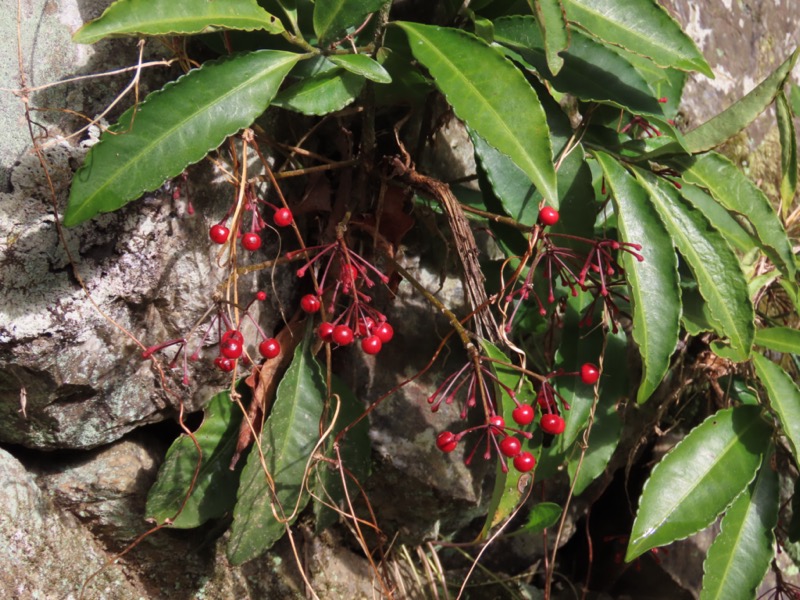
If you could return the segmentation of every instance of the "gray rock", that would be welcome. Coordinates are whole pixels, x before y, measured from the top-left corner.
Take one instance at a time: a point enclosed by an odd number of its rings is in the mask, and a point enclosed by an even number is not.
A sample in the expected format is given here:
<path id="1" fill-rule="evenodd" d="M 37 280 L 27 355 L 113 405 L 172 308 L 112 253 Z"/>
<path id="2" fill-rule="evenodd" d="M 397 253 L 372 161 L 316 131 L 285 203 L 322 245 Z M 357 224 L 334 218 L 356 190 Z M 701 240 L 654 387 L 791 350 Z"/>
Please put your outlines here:
<path id="1" fill-rule="evenodd" d="M 31 476 L 13 456 L 0 449 L 0 503 L 3 507 L 0 516 L 0 597 L 9 598 L 50 600 L 77 599 L 83 585 L 87 583 L 87 597 L 94 598 L 137 599 L 149 597 L 136 574 L 118 566 L 103 569 L 108 559 L 104 550 L 73 516 L 58 510 L 42 493 Z"/>

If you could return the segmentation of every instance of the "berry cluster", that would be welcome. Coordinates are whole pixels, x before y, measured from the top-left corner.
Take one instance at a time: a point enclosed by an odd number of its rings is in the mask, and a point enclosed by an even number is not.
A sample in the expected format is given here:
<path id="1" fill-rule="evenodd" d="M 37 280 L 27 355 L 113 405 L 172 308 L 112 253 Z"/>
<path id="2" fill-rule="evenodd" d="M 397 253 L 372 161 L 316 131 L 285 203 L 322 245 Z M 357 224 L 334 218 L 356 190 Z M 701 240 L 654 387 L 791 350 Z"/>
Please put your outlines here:
<path id="1" fill-rule="evenodd" d="M 238 326 L 234 326 L 224 311 L 220 309 L 212 318 L 210 324 L 201 337 L 194 352 L 187 356 L 188 338 L 173 339 L 150 346 L 142 352 L 142 358 L 146 359 L 151 357 L 154 353 L 173 346 L 177 347 L 176 352 L 169 364 L 170 368 L 176 368 L 179 361 L 182 357 L 183 369 L 183 384 L 188 385 L 189 381 L 187 360 L 195 361 L 199 360 L 202 348 L 212 339 L 212 334 L 216 329 L 218 353 L 213 362 L 218 369 L 226 373 L 231 372 L 235 369 L 237 361 L 241 359 L 246 362 L 251 362 L 245 351 L 245 339 Z M 267 298 L 267 294 L 260 290 L 244 309 L 242 319 L 249 319 L 255 326 L 262 340 L 258 346 L 259 353 L 266 359 L 272 359 L 278 357 L 281 352 L 280 344 L 276 338 L 268 337 L 252 317 L 248 311 L 255 301 L 264 302 Z"/>
<path id="2" fill-rule="evenodd" d="M 394 330 L 384 315 L 372 305 L 372 298 L 363 290 L 375 287 L 377 279 L 384 284 L 388 283 L 388 277 L 368 261 L 347 247 L 344 240 L 340 239 L 330 244 L 289 252 L 286 258 L 293 259 L 301 255 L 308 259 L 296 272 L 299 278 L 305 277 L 311 269 L 317 268 L 315 282 L 317 293 L 305 295 L 301 300 L 301 309 L 310 315 L 319 312 L 325 313 L 325 319 L 317 326 L 317 335 L 322 341 L 340 346 L 349 346 L 358 338 L 365 354 L 375 355 L 394 337 Z"/>
<path id="3" fill-rule="evenodd" d="M 281 228 L 290 226 L 294 221 L 293 213 L 288 208 L 276 206 L 258 196 L 252 186 L 247 186 L 245 196 L 244 212 L 250 212 L 250 227 L 248 231 L 238 233 L 243 248 L 249 251 L 254 252 L 262 246 L 262 238 L 259 232 L 267 226 L 258 208 L 260 204 L 273 210 L 273 221 L 274 225 Z M 236 207 L 235 202 L 220 222 L 211 226 L 209 236 L 212 242 L 222 245 L 228 241 L 231 231 L 225 224 L 231 216 Z"/>
<path id="4" fill-rule="evenodd" d="M 442 404 L 452 404 L 461 391 L 465 390 L 465 398 L 460 417 L 466 420 L 469 409 L 482 403 L 486 419 L 483 424 L 458 432 L 444 431 L 439 434 L 436 441 L 437 446 L 442 452 L 449 453 L 455 450 L 463 437 L 477 431 L 482 432 L 481 438 L 465 460 L 469 464 L 482 440 L 486 440 L 484 459 L 490 459 L 493 448 L 501 459 L 501 466 L 504 472 L 508 469 L 504 460 L 510 458 L 515 469 L 522 473 L 532 470 L 537 462 L 530 452 L 522 450 L 522 443 L 517 435 L 527 439 L 532 437 L 531 433 L 522 429 L 535 421 L 535 410 L 533 405 L 519 401 L 515 391 L 500 381 L 479 356 L 476 363 L 471 361 L 448 377 L 444 381 L 428 399 L 432 411 L 437 412 Z M 557 436 L 565 431 L 566 423 L 560 413 L 564 410 L 569 410 L 569 406 L 551 384 L 551 379 L 561 376 L 578 376 L 587 386 L 596 384 L 600 376 L 599 368 L 590 363 L 585 363 L 578 372 L 557 371 L 543 378 L 537 396 L 537 403 L 541 411 L 539 426 L 544 433 Z M 505 420 L 498 412 L 498 402 L 493 393 L 495 385 L 513 400 L 515 406 L 510 415 L 518 428 L 507 427 Z"/>

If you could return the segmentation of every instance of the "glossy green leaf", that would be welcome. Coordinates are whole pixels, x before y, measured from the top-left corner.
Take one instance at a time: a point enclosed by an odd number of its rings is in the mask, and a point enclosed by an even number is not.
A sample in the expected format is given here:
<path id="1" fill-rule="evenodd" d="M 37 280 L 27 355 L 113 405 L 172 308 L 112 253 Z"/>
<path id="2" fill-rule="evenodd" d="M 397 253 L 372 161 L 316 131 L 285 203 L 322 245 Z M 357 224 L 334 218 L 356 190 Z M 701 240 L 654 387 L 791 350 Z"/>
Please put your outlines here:
<path id="1" fill-rule="evenodd" d="M 753 360 L 757 374 L 767 393 L 770 405 L 777 415 L 781 424 L 783 431 L 788 439 L 796 461 L 800 463 L 800 390 L 797 385 L 784 369 L 759 353 L 754 353 Z"/>
<path id="2" fill-rule="evenodd" d="M 194 434 L 202 452 L 202 459 L 193 441 L 188 435 L 183 434 L 170 446 L 155 483 L 149 492 L 144 514 L 160 523 L 173 518 L 172 528 L 196 528 L 210 519 L 221 517 L 233 508 L 240 472 L 228 469 L 237 445 L 239 427 L 242 419 L 241 409 L 230 399 L 229 391 L 225 391 L 214 396 L 204 410 L 203 422 Z M 200 463 L 195 486 L 183 505 L 198 466 L 198 459 Z"/>
<path id="3" fill-rule="evenodd" d="M 186 35 L 206 32 L 218 29 L 250 30 L 263 30 L 275 34 L 284 31 L 279 19 L 259 6 L 256 0 L 229 0 L 213 2 L 206 0 L 186 0 L 174 1 L 152 0 L 117 0 L 108 7 L 100 17 L 84 25 L 73 36 L 75 43 L 90 44 L 111 36 L 135 35 L 139 36 Z"/>
<path id="4" fill-rule="evenodd" d="M 727 511 L 721 522 L 721 531 L 710 547 L 703 565 L 704 573 L 700 600 L 750 600 L 756 597 L 758 588 L 775 554 L 775 540 L 774 529 L 778 520 L 779 496 L 778 472 L 771 467 L 769 459 L 772 453 L 768 452 L 757 477 L 739 496 Z"/>
<path id="5" fill-rule="evenodd" d="M 617 412 L 617 406 L 620 400 L 628 395 L 629 381 L 628 372 L 630 368 L 627 356 L 627 338 L 625 332 L 620 329 L 617 333 L 608 332 L 600 383 L 600 395 L 584 456 L 578 471 L 578 455 L 583 439 L 579 437 L 576 441 L 575 453 L 566 465 L 573 487 L 574 496 L 581 495 L 593 481 L 604 473 L 613 454 L 619 443 L 622 430 L 622 422 Z"/>
<path id="6" fill-rule="evenodd" d="M 397 25 L 408 35 L 411 49 L 416 59 L 426 67 L 458 117 L 496 149 L 508 155 L 529 178 L 546 198 L 553 199 L 558 196 L 550 136 L 544 112 L 536 94 L 521 72 L 510 62 L 477 37 L 458 30 L 398 21 Z"/>
<path id="7" fill-rule="evenodd" d="M 480 537 L 485 537 L 490 530 L 506 520 L 518 506 L 527 488 L 532 482 L 533 473 L 522 474 L 517 471 L 512 467 L 504 471 L 501 465 L 507 462 L 504 458 L 504 463 L 498 462 L 493 490 L 485 523 Z M 500 382 L 512 389 L 516 389 L 520 379 L 519 372 L 509 367 L 496 363 L 491 363 L 490 368 Z M 516 404 L 506 391 L 495 383 L 495 390 L 500 400 L 499 413 L 511 424 L 510 416 Z M 498 361 L 509 362 L 508 356 L 488 341 L 482 340 L 482 347 L 487 357 Z M 524 439 L 518 436 L 523 446 L 523 450 L 533 451 Z M 537 452 L 532 452 L 535 457 Z"/>
<path id="8" fill-rule="evenodd" d="M 796 134 L 793 121 L 793 112 L 786 96 L 781 89 L 776 97 L 776 112 L 780 143 L 782 151 L 781 156 L 781 183 L 780 187 L 781 195 L 782 214 L 785 219 L 788 215 L 797 190 L 798 163 Z"/>
<path id="9" fill-rule="evenodd" d="M 626 251 L 622 253 L 622 262 L 627 274 L 633 312 L 633 336 L 642 358 L 643 369 L 642 378 L 637 395 L 637 401 L 641 403 L 647 400 L 662 380 L 668 369 L 670 358 L 676 347 L 680 328 L 681 302 L 678 282 L 677 257 L 673 249 L 669 234 L 653 206 L 648 200 L 648 191 L 614 159 L 608 155 L 598 151 L 594 155 L 602 169 L 612 195 L 622 240 L 642 245 L 640 253 L 645 259 L 640 261 Z"/>
<path id="10" fill-rule="evenodd" d="M 341 68 L 321 73 L 305 79 L 283 90 L 274 99 L 271 105 L 308 115 L 324 115 L 339 110 L 352 103 L 360 93 L 366 79 Z"/>
<path id="11" fill-rule="evenodd" d="M 747 126 L 771 104 L 777 93 L 781 90 L 797 59 L 798 51 L 796 51 L 769 76 L 746 95 L 732 105 L 709 120 L 686 134 L 685 139 L 686 149 L 693 154 L 709 150 L 721 144 L 736 134 Z"/>
<path id="12" fill-rule="evenodd" d="M 352 427 L 342 439 L 339 446 L 339 455 L 344 467 L 348 471 L 347 490 L 350 500 L 355 502 L 360 492 L 353 478 L 363 485 L 370 472 L 371 460 L 371 446 L 369 436 L 369 420 L 365 418 Z M 334 424 L 326 449 L 326 457 L 336 459 L 333 449 L 334 438 L 345 428 L 349 426 L 364 413 L 364 407 L 349 387 L 337 375 L 331 374 L 331 387 L 332 395 L 336 395 L 341 403 L 337 420 Z M 320 461 L 316 466 L 316 478 L 312 480 L 315 498 L 334 504 L 347 511 L 346 499 L 340 471 L 328 461 Z M 319 531 L 335 523 L 339 517 L 337 512 L 319 501 L 314 501 L 315 529 Z M 332 419 L 336 401 L 332 399 L 329 417 Z"/>
<path id="13" fill-rule="evenodd" d="M 343 36 L 348 28 L 355 28 L 362 24 L 369 14 L 378 10 L 385 4 L 386 0 L 325 0 L 315 2 L 313 16 L 313 27 L 318 39 L 319 46 L 324 46 L 336 41 L 339 37 Z"/>
<path id="14" fill-rule="evenodd" d="M 689 266 L 697 282 L 699 292 L 707 302 L 715 329 L 720 335 L 729 338 L 732 349 L 743 359 L 749 355 L 755 333 L 754 309 L 748 293 L 748 288 L 737 257 L 719 232 L 713 229 L 702 214 L 688 206 L 673 185 L 647 171 L 636 169 L 635 174 L 646 190 L 674 244 Z"/>
<path id="15" fill-rule="evenodd" d="M 640 114 L 663 116 L 662 107 L 654 96 L 648 84 L 635 68 L 619 54 L 577 31 L 572 32 L 569 49 L 562 53 L 564 65 L 556 76 L 548 76 L 546 48 L 534 18 L 523 16 L 514 16 L 495 20 L 495 41 L 519 54 L 529 65 L 544 75 L 557 91 L 570 93 L 585 101 L 607 102 Z"/>
<path id="16" fill-rule="evenodd" d="M 575 297 L 569 296 L 564 316 L 560 342 L 555 357 L 555 368 L 576 373 L 584 363 L 597 363 L 603 348 L 605 333 L 603 327 L 581 327 L 580 322 L 587 309 L 591 309 L 591 294 L 587 292 L 581 292 Z M 553 440 L 553 445 L 563 452 L 567 451 L 585 428 L 595 399 L 595 386 L 584 384 L 580 377 L 562 377 L 554 380 L 554 386 L 571 408 L 561 414 L 565 421 L 565 430 Z M 597 323 L 602 317 L 599 307 L 595 307 L 594 322 Z"/>
<path id="17" fill-rule="evenodd" d="M 558 54 L 567 49 L 570 44 L 570 37 L 566 22 L 566 15 L 561 0 L 527 0 L 534 12 L 539 30 L 544 43 L 547 64 L 552 75 L 557 75 L 562 67 L 565 60 Z"/>
<path id="18" fill-rule="evenodd" d="M 272 411 L 264 425 L 261 437 L 263 460 L 275 486 L 272 490 L 262 465 L 262 458 L 258 448 L 253 448 L 242 473 L 228 547 L 228 556 L 232 564 L 240 564 L 262 554 L 284 535 L 286 528 L 297 516 L 308 500 L 308 495 L 303 492 L 303 481 L 307 463 L 319 437 L 319 427 L 326 390 L 323 375 L 311 352 L 312 331 L 309 326 L 302 344 L 298 345 L 291 364 L 278 387 Z M 276 519 L 273 509 L 282 519 Z"/>
<path id="19" fill-rule="evenodd" d="M 630 561 L 651 549 L 686 537 L 708 526 L 745 488 L 753 479 L 770 442 L 771 426 L 761 418 L 759 406 L 740 406 L 719 411 L 694 429 L 655 466 L 642 492 L 625 559 Z"/>
<path id="20" fill-rule="evenodd" d="M 753 226 L 761 245 L 772 257 L 778 267 L 793 280 L 796 269 L 791 244 L 777 214 L 765 194 L 727 158 L 715 152 L 710 152 L 690 159 L 678 161 L 683 167 L 683 177 L 688 181 L 693 182 L 707 189 L 716 200 L 727 209 L 748 219 Z"/>
<path id="21" fill-rule="evenodd" d="M 681 284 L 681 300 L 682 308 L 681 321 L 684 327 L 689 334 L 695 336 L 705 332 L 713 332 L 715 327 L 711 324 L 712 318 L 707 304 L 697 289 L 696 282 L 692 281 L 691 285 Z"/>
<path id="22" fill-rule="evenodd" d="M 532 507 L 525 523 L 517 533 L 537 534 L 555 525 L 559 520 L 563 511 L 561 505 L 550 502 L 539 502 Z"/>
<path id="23" fill-rule="evenodd" d="M 789 327 L 770 327 L 766 328 L 761 328 L 756 331 L 755 344 L 778 352 L 787 353 L 791 353 L 800 355 L 800 330 Z"/>
<path id="24" fill-rule="evenodd" d="M 706 61 L 693 42 L 682 30 L 679 24 L 660 6 L 652 0 L 563 0 L 568 19 L 586 31 L 609 43 L 649 58 L 659 66 L 675 68 L 686 71 L 698 71 L 713 79 L 714 75 Z"/>
<path id="25" fill-rule="evenodd" d="M 746 230 L 742 226 L 723 205 L 718 202 L 702 188 L 696 185 L 683 182 L 681 192 L 681 196 L 685 199 L 695 208 L 700 211 L 716 230 L 720 232 L 733 248 L 743 253 L 751 252 L 757 246 L 757 240 Z"/>
<path id="26" fill-rule="evenodd" d="M 793 114 L 797 115 L 800 114 L 800 87 L 795 83 L 790 83 L 790 102 Z"/>
<path id="27" fill-rule="evenodd" d="M 285 76 L 301 55 L 291 53 L 266 50 L 243 54 L 205 64 L 148 96 L 142 104 L 127 111 L 121 116 L 113 131 L 106 132 L 88 154 L 83 165 L 74 176 L 63 224 L 69 226 L 75 225 L 101 213 L 116 210 L 145 192 L 157 189 L 165 180 L 178 175 L 188 166 L 199 161 L 211 150 L 220 145 L 225 138 L 250 125 L 268 106 Z"/>
<path id="28" fill-rule="evenodd" d="M 375 82 L 385 84 L 391 83 L 391 77 L 384 67 L 376 61 L 368 56 L 361 54 L 346 54 L 344 55 L 332 55 L 327 58 L 332 62 L 350 72 Z"/>

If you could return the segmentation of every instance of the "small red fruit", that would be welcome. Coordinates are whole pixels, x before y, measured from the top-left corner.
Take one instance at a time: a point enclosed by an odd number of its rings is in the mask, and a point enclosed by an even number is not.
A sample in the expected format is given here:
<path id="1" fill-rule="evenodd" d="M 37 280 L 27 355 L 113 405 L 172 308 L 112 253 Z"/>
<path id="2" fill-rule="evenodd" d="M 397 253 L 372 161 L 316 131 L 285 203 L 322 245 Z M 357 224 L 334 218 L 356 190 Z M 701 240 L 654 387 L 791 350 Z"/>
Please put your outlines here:
<path id="1" fill-rule="evenodd" d="M 293 214 L 289 209 L 285 208 L 280 208 L 275 212 L 274 217 L 274 222 L 276 226 L 281 227 L 285 227 L 291 225 L 293 221 Z"/>
<path id="2" fill-rule="evenodd" d="M 557 210 L 548 206 L 544 206 L 539 213 L 539 221 L 542 225 L 546 226 L 550 226 L 555 225 L 558 221 L 560 216 Z"/>
<path id="3" fill-rule="evenodd" d="M 380 352 L 382 347 L 382 343 L 377 335 L 373 335 L 362 339 L 361 344 L 362 350 L 367 354 L 374 355 Z"/>
<path id="4" fill-rule="evenodd" d="M 250 251 L 254 251 L 258 250 L 261 246 L 262 242 L 261 238 L 258 234 L 251 232 L 243 235 L 241 243 L 244 248 Z"/>
<path id="5" fill-rule="evenodd" d="M 260 292 L 257 292 L 256 297 L 257 300 L 262 302 L 266 300 L 267 296 L 266 292 L 262 291 L 258 291 Z"/>
<path id="6" fill-rule="evenodd" d="M 375 328 L 376 324 L 372 317 L 366 316 L 359 320 L 357 328 L 358 336 L 361 337 L 366 337 L 371 335 L 374 328 Z"/>
<path id="7" fill-rule="evenodd" d="M 220 244 L 224 244 L 227 240 L 231 231 L 226 227 L 220 224 L 216 224 L 211 227 L 209 231 L 209 235 L 211 240 L 215 243 Z"/>
<path id="8" fill-rule="evenodd" d="M 565 428 L 565 421 L 560 415 L 552 414 L 543 414 L 540 420 L 540 425 L 543 431 L 549 434 L 556 435 L 561 434 Z"/>
<path id="9" fill-rule="evenodd" d="M 244 338 L 241 332 L 237 330 L 226 330 L 222 335 L 220 339 L 220 344 L 224 343 L 229 340 L 234 340 L 242 344 L 244 343 Z"/>
<path id="10" fill-rule="evenodd" d="M 339 279 L 341 283 L 347 285 L 351 285 L 358 279 L 359 273 L 358 269 L 354 265 L 350 264 L 346 264 L 342 266 L 342 270 Z"/>
<path id="11" fill-rule="evenodd" d="M 535 467 L 536 461 L 534 456 L 531 453 L 527 452 L 522 452 L 515 457 L 513 461 L 514 468 L 519 472 L 524 473 L 531 471 Z"/>
<path id="12" fill-rule="evenodd" d="M 515 457 L 520 453 L 521 449 L 521 443 L 516 437 L 512 436 L 506 436 L 500 443 L 500 450 L 502 454 L 508 457 Z"/>
<path id="13" fill-rule="evenodd" d="M 490 431 L 494 434 L 500 433 L 505 427 L 505 421 L 503 417 L 499 415 L 495 415 L 489 418 Z"/>
<path id="14" fill-rule="evenodd" d="M 243 344 L 235 339 L 230 338 L 220 343 L 220 353 L 226 358 L 237 360 L 243 354 Z"/>
<path id="15" fill-rule="evenodd" d="M 279 342 L 274 338 L 270 338 L 261 342 L 259 346 L 259 351 L 261 355 L 268 359 L 276 358 L 280 353 L 281 349 Z"/>
<path id="16" fill-rule="evenodd" d="M 351 328 L 345 325 L 338 325 L 333 330 L 331 335 L 332 341 L 341 346 L 349 345 L 354 340 L 354 334 Z"/>
<path id="17" fill-rule="evenodd" d="M 394 331 L 391 325 L 387 322 L 383 322 L 378 325 L 376 329 L 372 332 L 380 339 L 382 343 L 388 343 L 393 337 Z"/>
<path id="18" fill-rule="evenodd" d="M 320 339 L 325 342 L 332 342 L 332 334 L 335 328 L 333 324 L 329 322 L 323 322 L 318 326 L 317 333 Z"/>
<path id="19" fill-rule="evenodd" d="M 597 367 L 593 364 L 589 363 L 584 363 L 581 368 L 580 373 L 581 380 L 588 385 L 592 385 L 596 383 L 600 377 L 600 373 Z"/>
<path id="20" fill-rule="evenodd" d="M 231 359 L 227 358 L 223 356 L 218 356 L 214 361 L 215 366 L 224 372 L 228 372 L 232 371 L 235 365 L 235 361 Z"/>
<path id="21" fill-rule="evenodd" d="M 440 450 L 445 453 L 449 453 L 455 450 L 458 444 L 458 441 L 453 433 L 449 431 L 442 431 L 437 437 L 436 444 L 439 449 Z"/>
<path id="22" fill-rule="evenodd" d="M 321 302 L 319 297 L 313 294 L 308 294 L 303 296 L 301 300 L 301 307 L 304 312 L 309 313 L 314 313 L 318 312 L 321 308 Z"/>
<path id="23" fill-rule="evenodd" d="M 534 418 L 534 408 L 528 404 L 521 404 L 512 411 L 512 418 L 518 425 L 523 426 L 530 424 Z"/>

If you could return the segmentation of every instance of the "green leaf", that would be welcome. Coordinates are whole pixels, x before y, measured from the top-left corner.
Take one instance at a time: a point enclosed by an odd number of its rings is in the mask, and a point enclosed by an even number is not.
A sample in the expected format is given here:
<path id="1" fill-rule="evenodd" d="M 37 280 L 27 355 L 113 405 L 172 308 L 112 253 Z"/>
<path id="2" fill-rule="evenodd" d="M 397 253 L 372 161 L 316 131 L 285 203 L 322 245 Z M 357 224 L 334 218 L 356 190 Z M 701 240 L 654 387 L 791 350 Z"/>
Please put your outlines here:
<path id="1" fill-rule="evenodd" d="M 709 548 L 704 564 L 704 574 L 700 600 L 749 600 L 756 597 L 756 592 L 775 554 L 775 539 L 774 530 L 778 520 L 779 496 L 778 472 L 771 467 L 768 452 L 756 478 L 734 502 L 727 511 L 721 522 L 721 532 Z"/>
<path id="2" fill-rule="evenodd" d="M 800 330 L 788 327 L 769 327 L 756 330 L 755 340 L 755 344 L 778 352 L 796 354 L 800 355 Z"/>
<path id="3" fill-rule="evenodd" d="M 704 215 L 707 220 L 712 224 L 735 249 L 745 254 L 757 247 L 757 240 L 746 230 L 739 223 L 723 205 L 718 202 L 702 188 L 697 185 L 682 183 L 681 196 Z"/>
<path id="4" fill-rule="evenodd" d="M 344 34 L 347 29 L 361 25 L 367 15 L 378 10 L 385 4 L 386 0 L 324 0 L 315 2 L 313 16 L 313 27 L 318 39 L 319 46 L 325 46 L 331 43 Z"/>
<path id="5" fill-rule="evenodd" d="M 531 510 L 525 523 L 515 534 L 520 533 L 535 534 L 540 533 L 558 523 L 562 513 L 562 509 L 560 505 L 552 502 L 539 502 L 531 508 Z"/>
<path id="6" fill-rule="evenodd" d="M 563 0 L 569 21 L 576 24 L 586 31 L 611 44 L 650 58 L 653 62 L 662 67 L 671 67 L 686 71 L 698 71 L 713 79 L 714 75 L 704 58 L 691 39 L 681 29 L 680 25 L 660 6 L 652 0 Z"/>
<path id="7" fill-rule="evenodd" d="M 709 525 L 753 479 L 770 440 L 771 426 L 761 418 L 759 406 L 740 406 L 719 411 L 694 429 L 655 466 L 642 492 L 625 559 L 629 562 L 652 548 L 665 545 L 693 534 Z"/>
<path id="8" fill-rule="evenodd" d="M 197 162 L 229 136 L 250 125 L 268 106 L 285 76 L 301 55 L 291 53 L 266 50 L 243 54 L 205 64 L 148 96 L 142 104 L 125 112 L 112 131 L 104 133 L 99 142 L 90 149 L 83 166 L 74 175 L 64 222 L 68 226 L 76 225 L 100 213 L 116 210 L 145 192 L 157 189 L 165 180 L 178 175 L 189 165 Z"/>
<path id="9" fill-rule="evenodd" d="M 707 304 L 700 294 L 694 281 L 688 286 L 683 280 L 681 283 L 681 302 L 683 310 L 681 316 L 681 320 L 684 327 L 689 334 L 695 336 L 705 332 L 713 332 L 714 328 L 711 324 L 712 318 Z"/>
<path id="10" fill-rule="evenodd" d="M 487 518 L 480 536 L 483 539 L 491 529 L 506 520 L 518 506 L 528 485 L 532 484 L 532 473 L 521 473 L 512 468 L 504 471 L 501 466 L 507 461 L 503 458 L 503 464 L 499 459 L 492 495 L 487 513 Z M 490 367 L 499 381 L 510 388 L 515 390 L 520 378 L 519 372 L 509 367 L 493 362 Z M 495 383 L 495 390 L 501 400 L 498 407 L 498 412 L 508 420 L 512 411 L 516 406 L 515 402 L 503 388 Z M 482 347 L 486 355 L 492 359 L 508 363 L 509 359 L 505 354 L 490 342 L 483 340 Z M 523 450 L 532 451 L 524 438 L 521 438 Z M 537 452 L 533 451 L 534 457 Z"/>
<path id="11" fill-rule="evenodd" d="M 363 77 L 342 69 L 329 70 L 305 79 L 283 90 L 274 99 L 271 105 L 308 115 L 324 115 L 339 110 L 352 103 L 360 93 L 365 81 Z"/>
<path id="12" fill-rule="evenodd" d="M 706 299 L 716 332 L 729 339 L 732 349 L 743 359 L 749 355 L 755 333 L 754 309 L 748 293 L 748 288 L 737 257 L 720 234 L 713 229 L 701 213 L 688 207 L 673 185 L 647 171 L 636 169 L 635 174 L 647 191 L 652 202 L 659 214 L 674 244 L 686 261 L 695 277 L 700 294 Z"/>
<path id="13" fill-rule="evenodd" d="M 777 266 L 793 280 L 796 269 L 791 244 L 777 214 L 766 195 L 727 158 L 716 152 L 709 153 L 676 162 L 683 167 L 683 179 L 706 188 L 717 201 L 728 210 L 738 214 L 749 220 L 755 230 L 761 245 L 770 255 Z"/>
<path id="14" fill-rule="evenodd" d="M 228 546 L 228 556 L 232 564 L 240 564 L 262 554 L 283 536 L 287 527 L 298 515 L 309 499 L 303 491 L 303 481 L 307 463 L 319 437 L 319 427 L 326 390 L 322 372 L 311 353 L 312 331 L 309 326 L 302 344 L 298 345 L 291 364 L 278 387 L 272 411 L 265 423 L 261 435 L 261 446 L 264 463 L 274 484 L 272 490 L 262 465 L 262 454 L 257 446 L 252 449 L 243 471 Z M 282 518 L 276 519 L 273 511 Z"/>
<path id="15" fill-rule="evenodd" d="M 794 115 L 800 114 L 800 86 L 794 83 L 790 84 L 790 99 L 792 111 Z"/>
<path id="16" fill-rule="evenodd" d="M 385 84 L 391 83 L 392 78 L 383 66 L 373 59 L 368 56 L 361 54 L 347 54 L 343 55 L 334 55 L 327 57 L 330 61 L 352 73 L 356 74 L 375 82 Z"/>
<path id="17" fill-rule="evenodd" d="M 352 478 L 363 484 L 369 475 L 371 463 L 371 446 L 369 436 L 369 420 L 365 418 L 350 429 L 340 442 L 339 453 L 343 465 L 347 472 L 347 492 L 351 501 L 355 501 L 359 493 L 359 489 Z M 341 403 L 337 420 L 334 425 L 326 449 L 326 457 L 336 459 L 333 449 L 334 438 L 345 428 L 349 426 L 364 413 L 364 408 L 355 395 L 340 378 L 332 373 L 331 380 L 332 394 L 338 396 Z M 321 498 L 327 503 L 335 504 L 344 510 L 348 510 L 345 502 L 346 498 L 340 471 L 328 461 L 319 461 L 316 466 L 316 479 L 312 479 L 315 498 Z M 319 531 L 335 523 L 338 519 L 338 513 L 319 501 L 314 501 L 315 529 Z M 335 408 L 335 400 L 330 409 L 332 419 Z"/>
<path id="18" fill-rule="evenodd" d="M 562 67 L 565 60 L 558 53 L 567 49 L 570 44 L 570 38 L 566 23 L 566 15 L 561 0 L 527 0 L 536 16 L 536 20 L 541 36 L 544 42 L 547 64 L 552 75 L 557 75 Z"/>
<path id="19" fill-rule="evenodd" d="M 766 390 L 770 405 L 777 415 L 781 424 L 783 431 L 788 439 L 796 462 L 800 465 L 800 389 L 784 369 L 759 353 L 754 353 L 753 359 L 757 375 Z"/>
<path id="20" fill-rule="evenodd" d="M 414 57 L 426 67 L 458 117 L 496 149 L 508 155 L 548 200 L 557 198 L 557 186 L 550 137 L 544 112 L 536 94 L 520 71 L 510 62 L 477 37 L 458 30 L 405 22 L 395 23 L 407 33 Z"/>
<path id="21" fill-rule="evenodd" d="M 796 61 L 798 54 L 797 49 L 791 56 L 760 84 L 742 98 L 726 109 L 685 135 L 685 147 L 692 154 L 707 151 L 721 144 L 736 134 L 747 126 L 771 104 L 776 95 L 782 88 Z"/>
<path id="22" fill-rule="evenodd" d="M 577 31 L 573 31 L 570 47 L 563 54 L 563 67 L 556 76 L 549 76 L 545 46 L 535 20 L 531 17 L 516 16 L 498 19 L 495 23 L 495 40 L 518 54 L 532 67 L 544 76 L 558 91 L 572 94 L 584 101 L 606 102 L 639 114 L 654 115 L 664 118 L 661 105 L 653 95 L 649 85 L 634 67 L 619 54 Z"/>
<path id="23" fill-rule="evenodd" d="M 617 406 L 620 399 L 628 394 L 628 379 L 627 340 L 625 332 L 620 329 L 617 333 L 609 333 L 602 366 L 603 370 L 600 385 L 600 395 L 586 449 L 579 472 L 577 454 L 567 463 L 567 468 L 573 487 L 574 496 L 581 495 L 595 479 L 604 473 L 613 454 L 619 443 L 622 430 L 622 423 L 617 412 Z M 581 439 L 576 441 L 576 453 L 580 451 Z"/>
<path id="24" fill-rule="evenodd" d="M 797 156 L 797 143 L 792 111 L 787 98 L 782 89 L 776 96 L 776 111 L 780 142 L 782 151 L 781 158 L 781 170 L 782 176 L 780 184 L 782 212 L 784 219 L 788 216 L 797 188 L 798 161 Z"/>
<path id="25" fill-rule="evenodd" d="M 281 33 L 284 29 L 279 19 L 260 7 L 255 0 L 229 0 L 213 2 L 206 0 L 187 0 L 173 1 L 153 0 L 118 0 L 110 5 L 100 17 L 84 25 L 74 34 L 73 39 L 76 43 L 90 44 L 110 36 L 137 35 L 141 36 L 180 35 L 196 34 L 221 29 L 228 29 L 252 31 L 262 29 L 274 34 Z"/>
<path id="26" fill-rule="evenodd" d="M 598 151 L 594 155 L 602 169 L 612 195 L 622 241 L 643 245 L 640 254 L 645 258 L 641 262 L 627 252 L 622 252 L 622 264 L 625 269 L 630 290 L 633 315 L 633 336 L 642 358 L 643 372 L 637 395 L 638 403 L 646 401 L 661 382 L 668 369 L 670 358 L 677 344 L 680 327 L 681 306 L 677 258 L 668 232 L 648 199 L 648 191 L 614 159 L 608 155 Z"/>
<path id="27" fill-rule="evenodd" d="M 224 391 L 214 396 L 204 410 L 203 422 L 194 434 L 202 452 L 202 459 L 193 441 L 188 435 L 183 434 L 170 446 L 155 483 L 148 493 L 145 514 L 160 524 L 173 517 L 172 528 L 196 528 L 210 519 L 221 517 L 233 508 L 240 472 L 229 468 L 237 443 L 242 414 L 238 406 L 231 401 L 229 391 Z M 195 484 L 184 506 L 184 501 L 192 483 L 199 459 L 200 463 Z"/>

